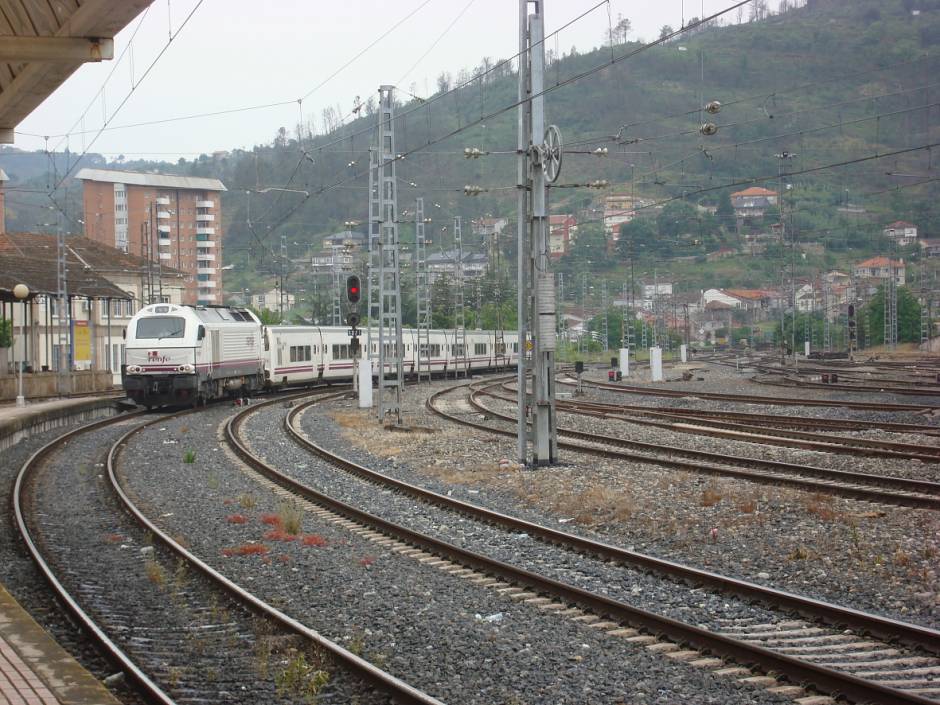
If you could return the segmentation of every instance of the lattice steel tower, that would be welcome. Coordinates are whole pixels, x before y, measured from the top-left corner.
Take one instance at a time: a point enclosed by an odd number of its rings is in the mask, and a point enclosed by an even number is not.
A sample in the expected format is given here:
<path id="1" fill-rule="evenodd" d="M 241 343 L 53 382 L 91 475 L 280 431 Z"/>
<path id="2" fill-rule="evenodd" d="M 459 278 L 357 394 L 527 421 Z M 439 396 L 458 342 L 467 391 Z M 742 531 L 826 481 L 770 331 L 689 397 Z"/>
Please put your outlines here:
<path id="1" fill-rule="evenodd" d="M 455 380 L 462 373 L 467 377 L 467 360 L 464 291 L 463 255 L 462 240 L 462 216 L 454 216 L 454 250 L 455 254 L 454 271 L 454 346 L 453 355 Z"/>
<path id="2" fill-rule="evenodd" d="M 368 265 L 367 300 L 368 315 L 367 342 L 367 357 L 373 361 L 373 369 L 375 373 L 378 356 L 377 342 L 373 338 L 373 329 L 377 330 L 379 324 L 380 310 L 379 304 L 380 300 L 379 274 L 381 262 L 381 205 L 379 195 L 379 179 L 377 151 L 374 147 L 369 149 L 369 196 L 367 242 L 369 260 Z"/>
<path id="3" fill-rule="evenodd" d="M 338 327 L 343 325 L 342 314 L 341 297 L 344 290 L 344 283 L 341 276 L 340 257 L 342 246 L 335 243 L 331 246 L 332 301 L 332 325 Z"/>
<path id="4" fill-rule="evenodd" d="M 419 383 L 425 376 L 429 383 L 431 379 L 430 356 L 430 338 L 429 333 L 431 326 L 430 288 L 427 261 L 427 244 L 425 228 L 427 222 L 424 215 L 424 199 L 420 197 L 416 199 L 415 216 L 416 241 L 415 254 L 416 298 L 417 320 L 417 342 L 418 348 L 416 352 L 417 370 L 417 375 Z"/>
<path id="5" fill-rule="evenodd" d="M 382 85 L 379 90 L 378 152 L 376 169 L 379 192 L 380 241 L 379 250 L 378 354 L 379 358 L 378 381 L 378 416 L 381 421 L 389 414 L 395 414 L 397 423 L 401 423 L 403 383 L 403 349 L 401 319 L 401 300 L 399 246 L 397 215 L 397 190 L 394 118 L 393 85 Z"/>

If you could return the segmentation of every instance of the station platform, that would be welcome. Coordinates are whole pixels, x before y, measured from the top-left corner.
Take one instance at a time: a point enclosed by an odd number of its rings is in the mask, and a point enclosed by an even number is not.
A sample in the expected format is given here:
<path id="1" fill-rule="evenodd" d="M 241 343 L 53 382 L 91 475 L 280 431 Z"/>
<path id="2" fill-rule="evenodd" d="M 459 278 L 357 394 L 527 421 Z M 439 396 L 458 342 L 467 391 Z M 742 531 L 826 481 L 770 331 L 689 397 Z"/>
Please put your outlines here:
<path id="1" fill-rule="evenodd" d="M 0 403 L 0 450 L 7 448 L 32 434 L 41 432 L 72 423 L 86 422 L 113 415 L 120 412 L 124 396 L 119 394 L 105 394 L 98 396 L 68 397 L 31 402 L 20 408 L 13 403 Z"/>
<path id="2" fill-rule="evenodd" d="M 39 625 L 35 622 L 4 588 L 0 585 L 0 702 L 15 705 L 119 705 L 120 701 L 109 692 L 104 685 L 85 669 L 70 655 Z"/>

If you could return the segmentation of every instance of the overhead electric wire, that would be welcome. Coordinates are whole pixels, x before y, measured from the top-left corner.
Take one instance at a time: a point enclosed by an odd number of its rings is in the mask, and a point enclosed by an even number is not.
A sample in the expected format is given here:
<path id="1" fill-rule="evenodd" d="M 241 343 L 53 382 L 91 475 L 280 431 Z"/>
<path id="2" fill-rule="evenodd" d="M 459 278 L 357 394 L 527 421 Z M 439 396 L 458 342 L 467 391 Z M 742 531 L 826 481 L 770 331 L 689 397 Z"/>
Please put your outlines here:
<path id="1" fill-rule="evenodd" d="M 751 0 L 741 0 L 720 11 L 662 37 L 633 50 L 620 55 L 590 69 L 586 70 L 535 93 L 524 99 L 514 101 L 507 105 L 458 127 L 411 150 L 397 155 L 393 161 L 399 161 L 414 153 L 422 151 L 427 147 L 438 144 L 478 125 L 516 108 L 531 99 L 545 95 L 560 88 L 599 72 L 611 65 L 621 62 L 683 34 L 693 30 L 751 2 Z M 285 214 L 271 229 L 281 224 L 314 195 L 318 196 L 344 185 L 348 182 L 365 176 L 369 172 L 359 172 L 339 180 L 310 194 Z M 576 21 L 606 2 L 605 0 L 571 21 Z M 428 101 L 439 100 L 444 94 L 440 94 Z M 496 65 L 505 63 L 510 60 L 505 60 Z M 349 139 L 348 135 L 342 139 Z M 494 70 L 495 66 L 487 72 Z M 403 113 L 398 117 L 404 117 Z M 417 108 L 409 112 L 414 112 Z"/>
<path id="2" fill-rule="evenodd" d="M 475 2 L 475 0 L 469 0 L 456 16 L 432 43 L 429 47 L 402 76 L 395 82 L 400 85 L 414 70 L 434 49 L 443 39 Z"/>

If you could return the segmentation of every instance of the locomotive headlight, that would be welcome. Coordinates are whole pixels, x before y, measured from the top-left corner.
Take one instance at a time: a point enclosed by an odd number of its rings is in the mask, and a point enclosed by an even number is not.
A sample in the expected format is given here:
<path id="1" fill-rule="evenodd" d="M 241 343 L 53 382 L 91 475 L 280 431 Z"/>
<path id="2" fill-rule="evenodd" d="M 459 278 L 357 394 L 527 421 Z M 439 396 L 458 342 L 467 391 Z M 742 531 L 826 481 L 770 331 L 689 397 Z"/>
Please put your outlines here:
<path id="1" fill-rule="evenodd" d="M 178 371 L 184 373 L 192 373 L 195 371 L 195 367 L 190 364 L 183 364 L 178 367 Z"/>
<path id="2" fill-rule="evenodd" d="M 137 373 L 141 372 L 142 367 L 135 365 L 131 365 L 126 368 L 128 373 Z"/>

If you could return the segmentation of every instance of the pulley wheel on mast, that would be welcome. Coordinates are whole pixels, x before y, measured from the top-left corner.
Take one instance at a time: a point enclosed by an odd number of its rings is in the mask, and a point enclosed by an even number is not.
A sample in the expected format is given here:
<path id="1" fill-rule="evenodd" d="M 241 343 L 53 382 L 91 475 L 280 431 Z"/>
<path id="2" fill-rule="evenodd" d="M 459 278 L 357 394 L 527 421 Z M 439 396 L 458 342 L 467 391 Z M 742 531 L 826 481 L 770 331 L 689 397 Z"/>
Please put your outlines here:
<path id="1" fill-rule="evenodd" d="M 553 183 L 557 180 L 561 169 L 563 154 L 562 138 L 559 128 L 554 124 L 548 126 L 545 132 L 544 141 L 542 148 L 543 153 L 542 158 L 542 168 L 548 182 Z"/>

